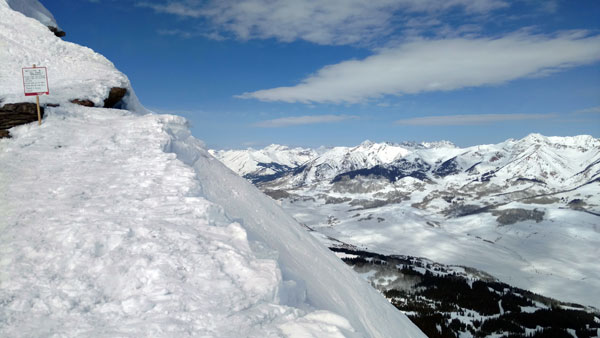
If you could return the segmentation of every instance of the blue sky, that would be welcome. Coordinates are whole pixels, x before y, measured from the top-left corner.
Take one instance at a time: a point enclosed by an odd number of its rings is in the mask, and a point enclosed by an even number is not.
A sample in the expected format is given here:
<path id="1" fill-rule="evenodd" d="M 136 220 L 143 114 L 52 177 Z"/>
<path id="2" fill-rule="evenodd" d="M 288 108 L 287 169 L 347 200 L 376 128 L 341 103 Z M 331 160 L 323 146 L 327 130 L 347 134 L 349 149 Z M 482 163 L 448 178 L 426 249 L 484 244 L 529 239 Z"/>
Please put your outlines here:
<path id="1" fill-rule="evenodd" d="M 354 145 L 366 140 L 399 142 L 407 140 L 422 141 L 449 140 L 461 146 L 499 142 L 508 138 L 520 138 L 532 132 L 561 136 L 584 134 L 600 137 L 600 4 L 598 0 L 444 0 L 332 0 L 326 1 L 304 0 L 80 0 L 41 0 L 67 33 L 66 40 L 85 45 L 106 56 L 129 77 L 142 103 L 153 111 L 183 115 L 190 121 L 193 134 L 214 148 L 260 147 L 273 143 L 295 146 Z"/>

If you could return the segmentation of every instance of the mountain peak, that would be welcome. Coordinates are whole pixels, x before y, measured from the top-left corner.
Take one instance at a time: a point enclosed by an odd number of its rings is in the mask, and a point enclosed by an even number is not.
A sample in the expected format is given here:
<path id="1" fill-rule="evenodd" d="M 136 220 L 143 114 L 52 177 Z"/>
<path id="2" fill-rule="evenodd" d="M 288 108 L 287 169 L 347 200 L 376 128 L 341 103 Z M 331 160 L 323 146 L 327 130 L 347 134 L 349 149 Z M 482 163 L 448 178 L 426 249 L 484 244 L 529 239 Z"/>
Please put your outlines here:
<path id="1" fill-rule="evenodd" d="M 522 139 L 521 141 L 539 143 L 546 143 L 548 142 L 548 138 L 545 136 L 541 134 L 537 133 L 531 133 Z"/>
<path id="2" fill-rule="evenodd" d="M 375 144 L 374 142 L 369 140 L 366 140 L 362 142 L 359 146 L 360 147 L 365 147 L 365 148 L 373 146 Z"/>

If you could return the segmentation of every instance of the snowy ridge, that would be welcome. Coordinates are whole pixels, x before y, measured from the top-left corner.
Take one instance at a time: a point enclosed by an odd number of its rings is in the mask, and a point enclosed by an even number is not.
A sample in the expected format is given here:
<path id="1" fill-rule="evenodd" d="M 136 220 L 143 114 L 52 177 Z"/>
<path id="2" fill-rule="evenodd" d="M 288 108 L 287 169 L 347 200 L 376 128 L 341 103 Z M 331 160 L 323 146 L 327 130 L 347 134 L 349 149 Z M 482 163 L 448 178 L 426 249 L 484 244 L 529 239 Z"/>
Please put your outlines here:
<path id="1" fill-rule="evenodd" d="M 276 173 L 272 168 L 276 166 L 285 166 L 286 173 L 297 171 L 291 169 L 302 169 L 302 175 L 294 178 L 293 184 L 298 185 L 314 183 L 323 180 L 329 180 L 342 173 L 354 170 L 372 167 L 378 165 L 389 164 L 419 149 L 453 149 L 457 147 L 447 141 L 423 143 L 407 142 L 396 144 L 387 142 L 379 143 L 372 142 L 367 140 L 355 147 L 334 147 L 330 148 L 322 147 L 318 149 L 298 148 L 290 148 L 280 145 L 271 145 L 265 148 L 257 150 L 253 149 L 241 150 L 210 150 L 210 152 L 232 170 L 242 176 L 246 177 L 269 176 L 273 179 L 279 177 L 271 176 Z M 268 167 L 261 164 L 272 164 Z"/>
<path id="2" fill-rule="evenodd" d="M 441 184 L 454 184 L 461 181 L 465 184 L 474 179 L 483 179 L 501 185 L 520 179 L 535 179 L 554 189 L 567 189 L 587 183 L 596 177 L 600 171 L 600 140 L 588 135 L 569 137 L 547 137 L 537 134 L 532 134 L 520 140 L 510 139 L 499 144 L 474 146 L 466 148 L 459 148 L 448 142 L 430 143 L 426 144 L 406 143 L 401 144 L 364 142 L 357 147 L 334 147 L 324 152 L 302 165 L 291 166 L 289 161 L 276 162 L 277 155 L 269 155 L 274 163 L 288 166 L 287 177 L 271 177 L 271 180 L 279 178 L 278 186 L 296 187 L 317 184 L 326 184 L 333 179 L 345 174 L 356 175 L 369 175 L 380 171 L 370 171 L 377 166 L 391 173 L 404 170 L 408 166 L 419 172 L 419 177 L 434 180 Z M 231 169 L 243 176 L 247 174 L 255 161 L 247 160 L 250 153 L 246 151 L 229 150 L 216 152 L 215 155 Z M 255 176 L 272 174 L 254 171 Z M 260 153 L 268 150 L 256 151 Z"/>
<path id="3" fill-rule="evenodd" d="M 23 100 L 21 84 L 12 80 L 15 70 L 32 63 L 48 66 L 51 95 L 43 98 L 61 105 L 55 108 L 47 107 L 43 125 L 24 125 L 10 129 L 12 139 L 0 139 L 0 336 L 194 337 L 198 336 L 313 337 L 424 337 L 407 318 L 309 234 L 269 198 L 214 159 L 190 133 L 183 117 L 149 114 L 138 103 L 126 77 L 105 58 L 87 48 L 60 41 L 41 23 L 9 9 L 5 0 L 0 0 L 0 76 L 0 99 L 5 103 Z M 128 87 L 127 110 L 88 108 L 68 103 L 71 98 L 86 98 L 100 103 L 111 86 Z M 33 49 L 18 41 L 35 41 L 41 49 Z"/>

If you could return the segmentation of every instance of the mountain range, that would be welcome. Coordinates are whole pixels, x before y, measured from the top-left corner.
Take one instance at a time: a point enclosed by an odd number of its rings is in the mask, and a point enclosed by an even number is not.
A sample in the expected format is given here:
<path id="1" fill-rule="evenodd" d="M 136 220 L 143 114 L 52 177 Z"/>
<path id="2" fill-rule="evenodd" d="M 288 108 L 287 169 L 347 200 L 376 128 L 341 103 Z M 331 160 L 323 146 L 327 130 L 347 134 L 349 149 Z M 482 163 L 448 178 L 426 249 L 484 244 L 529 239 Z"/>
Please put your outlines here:
<path id="1" fill-rule="evenodd" d="M 502 281 L 558 299 L 599 307 L 600 296 L 589 296 L 589 290 L 600 289 L 600 268 L 596 259 L 600 254 L 600 139 L 585 135 L 570 137 L 549 137 L 538 134 L 531 134 L 521 139 L 510 139 L 501 143 L 460 148 L 447 141 L 432 143 L 377 143 L 366 141 L 357 146 L 313 149 L 291 148 L 273 145 L 261 150 L 212 151 L 214 155 L 230 168 L 254 183 L 265 193 L 278 200 L 283 208 L 322 238 L 333 238 L 360 248 L 384 254 L 403 254 L 431 259 L 442 263 L 469 266 L 486 271 Z M 281 163 L 276 159 L 284 154 L 287 162 Z M 265 174 L 262 168 L 279 168 Z M 240 167 L 257 169 L 240 171 Z M 271 156 L 273 149 L 281 150 Z"/>

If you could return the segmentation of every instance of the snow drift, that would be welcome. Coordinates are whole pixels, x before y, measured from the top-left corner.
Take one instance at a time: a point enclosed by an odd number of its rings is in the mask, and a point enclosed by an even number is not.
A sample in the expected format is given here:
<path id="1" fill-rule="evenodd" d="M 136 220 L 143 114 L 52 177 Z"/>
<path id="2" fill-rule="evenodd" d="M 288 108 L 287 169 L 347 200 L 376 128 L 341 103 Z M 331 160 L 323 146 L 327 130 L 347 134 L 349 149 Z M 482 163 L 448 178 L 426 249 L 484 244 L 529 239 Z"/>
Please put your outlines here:
<path id="1" fill-rule="evenodd" d="M 214 159 L 190 133 L 183 117 L 149 114 L 138 104 L 127 78 L 106 59 L 92 50 L 59 40 L 42 24 L 11 9 L 6 0 L 0 0 L 0 98 L 4 103 L 23 101 L 19 68 L 35 63 L 49 67 L 51 97 L 61 107 L 49 108 L 43 126 L 25 125 L 11 129 L 12 139 L 0 139 L 0 336 L 75 336 L 168 337 L 179 336 L 342 337 L 420 337 L 424 336 L 409 320 L 312 237 L 270 199 Z M 127 110 L 79 107 L 68 102 L 74 97 L 83 97 L 99 103 L 113 85 L 128 87 Z M 34 41 L 41 48 L 32 49 L 22 41 Z M 40 7 L 36 0 L 21 3 Z"/>

